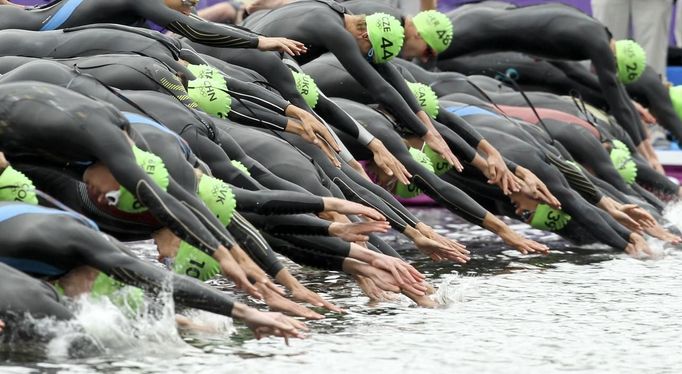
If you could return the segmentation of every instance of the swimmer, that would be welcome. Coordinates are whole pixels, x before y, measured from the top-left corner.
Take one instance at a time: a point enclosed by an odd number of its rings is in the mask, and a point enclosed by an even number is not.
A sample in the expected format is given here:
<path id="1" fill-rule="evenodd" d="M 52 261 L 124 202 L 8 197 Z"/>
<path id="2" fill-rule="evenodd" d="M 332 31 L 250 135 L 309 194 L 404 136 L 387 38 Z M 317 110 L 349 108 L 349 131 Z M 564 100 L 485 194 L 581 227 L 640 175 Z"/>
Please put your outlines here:
<path id="1" fill-rule="evenodd" d="M 61 87 L 33 82 L 29 83 L 11 83 L 4 85 L 0 101 L 6 108 L 5 127 L 1 149 L 10 163 L 52 167 L 84 181 L 97 200 L 117 205 L 125 202 L 126 208 L 135 211 L 147 209 L 158 220 L 185 240 L 212 255 L 224 265 L 225 272 L 231 276 L 241 288 L 258 297 L 258 292 L 248 281 L 243 271 L 229 252 L 229 248 L 238 248 L 231 236 L 217 220 L 198 199 L 177 186 L 172 178 L 168 179 L 167 190 L 181 198 L 183 204 L 163 189 L 140 167 L 129 138 L 125 131 L 129 125 L 128 121 L 113 107 L 99 103 Z M 83 114 L 78 120 L 73 117 L 75 112 Z"/>
<path id="2" fill-rule="evenodd" d="M 164 289 L 169 278 L 174 301 L 178 304 L 240 319 L 253 331 L 257 338 L 269 334 L 285 337 L 301 337 L 299 329 L 306 329 L 302 323 L 276 313 L 262 313 L 243 304 L 234 302 L 219 292 L 189 278 L 168 273 L 133 256 L 120 242 L 97 231 L 96 225 L 84 217 L 74 213 L 20 203 L 4 202 L 0 204 L 0 213 L 3 219 L 0 225 L 4 241 L 0 256 L 2 262 L 16 269 L 36 276 L 55 279 L 66 295 L 76 295 L 83 290 L 89 290 L 100 271 L 124 283 L 139 287 L 151 293 L 158 293 Z M 50 310 L 50 302 L 36 307 L 38 313 L 60 316 L 67 319 L 71 314 L 63 314 L 63 308 L 56 307 Z M 54 241 L 52 235 L 36 235 L 33 229 L 37 223 L 44 230 L 60 232 L 69 240 Z M 3 297 L 3 309 L 7 308 Z"/>
<path id="3" fill-rule="evenodd" d="M 213 24 L 191 15 L 191 11 L 198 1 L 194 0 L 154 0 L 141 2 L 128 0 L 120 0 L 104 3 L 97 0 L 62 0 L 52 2 L 45 7 L 31 8 L 22 8 L 4 5 L 0 14 L 0 29 L 20 29 L 38 31 L 48 31 L 98 23 L 112 23 L 133 26 L 141 26 L 148 20 L 197 42 L 223 48 L 257 48 L 264 51 L 279 51 L 294 55 L 305 53 L 306 49 L 302 43 L 284 38 L 259 36 L 244 29 L 230 26 Z"/>
<path id="4" fill-rule="evenodd" d="M 598 21 L 574 8 L 557 4 L 545 4 L 511 9 L 494 9 L 483 6 L 473 6 L 459 12 L 455 10 L 449 15 L 456 32 L 456 40 L 438 56 L 440 61 L 472 53 L 503 51 L 516 51 L 551 59 L 578 60 L 591 60 L 599 80 L 602 93 L 619 124 L 625 128 L 642 154 L 647 155 L 643 142 L 645 136 L 637 113 L 622 84 L 636 81 L 645 69 L 646 60 L 643 50 L 631 41 L 614 41 L 611 37 L 609 31 Z M 554 20 L 548 23 L 548 19 Z"/>
<path id="5" fill-rule="evenodd" d="M 340 4 L 327 0 L 291 3 L 270 11 L 252 15 L 246 19 L 244 25 L 256 32 L 268 35 L 278 35 L 296 37 L 311 47 L 306 55 L 296 56 L 296 63 L 304 64 L 327 52 L 333 53 L 358 81 L 371 93 L 375 100 L 383 105 L 394 115 L 404 120 L 406 126 L 451 164 L 456 165 L 456 159 L 438 132 L 434 129 L 427 116 L 417 104 L 402 80 L 398 79 L 396 72 L 386 62 L 397 56 L 403 44 L 404 32 L 398 20 L 387 14 L 377 13 L 370 15 L 352 15 Z M 287 22 L 280 21 L 287 18 Z"/>

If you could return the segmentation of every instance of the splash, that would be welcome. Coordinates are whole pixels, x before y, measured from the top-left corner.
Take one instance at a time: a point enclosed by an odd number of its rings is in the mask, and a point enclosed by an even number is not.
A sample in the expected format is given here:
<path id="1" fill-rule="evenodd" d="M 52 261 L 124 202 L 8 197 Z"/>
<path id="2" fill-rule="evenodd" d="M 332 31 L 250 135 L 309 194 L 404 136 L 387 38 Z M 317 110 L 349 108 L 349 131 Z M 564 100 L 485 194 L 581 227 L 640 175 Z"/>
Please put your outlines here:
<path id="1" fill-rule="evenodd" d="M 449 306 L 458 303 L 465 302 L 470 295 L 477 289 L 477 283 L 474 279 L 477 277 L 452 275 L 444 278 L 442 283 L 438 287 L 436 291 L 432 296 L 433 300 L 443 306 Z"/>
<path id="2" fill-rule="evenodd" d="M 22 322 L 25 331 L 30 331 L 28 336 L 31 341 L 41 342 L 42 354 L 52 360 L 61 361 L 75 357 L 124 357 L 128 359 L 142 358 L 146 356 L 169 357 L 194 349 L 182 340 L 176 328 L 174 305 L 171 292 L 163 291 L 151 298 L 146 298 L 135 311 L 123 306 L 116 306 L 109 298 L 103 297 L 94 298 L 89 295 L 64 300 L 64 304 L 72 311 L 74 318 L 68 321 L 57 321 L 51 318 L 37 319 L 27 315 Z M 21 344 L 22 338 L 15 342 Z"/>
<path id="3" fill-rule="evenodd" d="M 678 229 L 682 232 L 682 201 L 677 201 L 679 202 L 672 203 L 667 206 L 663 213 L 664 217 L 670 222 Z"/>

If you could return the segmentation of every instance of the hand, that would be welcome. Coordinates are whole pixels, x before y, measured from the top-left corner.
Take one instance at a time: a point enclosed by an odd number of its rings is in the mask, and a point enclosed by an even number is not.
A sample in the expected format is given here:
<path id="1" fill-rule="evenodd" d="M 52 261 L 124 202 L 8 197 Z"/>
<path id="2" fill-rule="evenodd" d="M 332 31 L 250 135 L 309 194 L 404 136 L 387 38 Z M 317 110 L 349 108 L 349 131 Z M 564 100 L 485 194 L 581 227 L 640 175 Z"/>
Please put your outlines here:
<path id="1" fill-rule="evenodd" d="M 4 321 L 0 320 L 0 333 L 2 333 L 5 327 L 5 325 Z"/>
<path id="2" fill-rule="evenodd" d="M 422 139 L 431 147 L 431 149 L 440 155 L 451 165 L 459 172 L 463 171 L 463 167 L 459 161 L 454 155 L 446 143 L 441 136 L 434 130 L 429 130 Z"/>
<path id="3" fill-rule="evenodd" d="M 321 296 L 305 287 L 301 285 L 292 289 L 292 299 L 302 302 L 306 302 L 313 305 L 313 306 L 326 308 L 328 310 L 339 313 L 346 313 L 346 311 L 322 298 Z"/>
<path id="4" fill-rule="evenodd" d="M 348 161 L 347 160 L 348 165 L 365 179 L 368 181 L 372 182 L 371 178 L 369 176 L 363 167 L 357 160 L 353 159 Z"/>
<path id="5" fill-rule="evenodd" d="M 268 276 L 244 251 L 240 246 L 236 245 L 231 249 L 230 253 L 234 258 L 250 280 L 254 283 L 259 283 L 264 285 L 275 292 L 281 295 L 285 295 L 285 292 L 271 281 Z"/>
<path id="6" fill-rule="evenodd" d="M 633 231 L 642 234 L 642 226 L 637 222 L 625 213 L 619 210 L 615 209 L 616 210 L 609 210 L 608 212 L 613 218 L 624 226 L 631 231 Z"/>
<path id="7" fill-rule="evenodd" d="M 661 226 L 657 224 L 652 227 L 648 227 L 645 229 L 646 233 L 652 236 L 664 241 L 672 244 L 677 245 L 682 243 L 682 238 L 678 236 L 673 234 Z"/>
<path id="8" fill-rule="evenodd" d="M 396 279 L 389 273 L 383 270 L 379 269 L 360 261 L 350 258 L 345 258 L 343 262 L 343 270 L 347 273 L 357 275 L 361 275 L 372 280 L 373 283 L 382 290 L 392 292 L 400 292 L 400 288 Z"/>
<path id="9" fill-rule="evenodd" d="M 309 135 L 305 127 L 300 123 L 290 119 L 287 121 L 287 125 L 284 132 L 286 132 L 298 135 L 307 141 L 315 145 L 321 149 L 329 159 L 338 169 L 342 166 L 336 156 L 336 152 L 331 148 L 330 144 L 325 141 L 324 138 L 317 134 Z"/>
<path id="10" fill-rule="evenodd" d="M 652 251 L 642 236 L 636 233 L 632 233 L 630 236 L 630 240 L 628 245 L 626 246 L 625 251 L 631 256 L 635 258 L 641 258 L 644 256 L 652 256 L 653 252 Z"/>
<path id="11" fill-rule="evenodd" d="M 526 238 L 517 233 L 510 229 L 505 233 L 499 235 L 507 245 L 515 249 L 523 254 L 534 253 L 548 254 L 549 250 L 547 246 Z"/>
<path id="12" fill-rule="evenodd" d="M 498 185 L 502 190 L 505 195 L 508 195 L 512 192 L 516 192 L 520 191 L 520 186 L 517 180 L 507 167 L 505 162 L 499 152 L 489 152 L 486 160 L 489 179 L 487 183 Z"/>
<path id="13" fill-rule="evenodd" d="M 385 217 L 374 209 L 351 201 L 329 197 L 323 197 L 324 207 L 324 211 L 332 211 L 343 214 L 358 214 L 377 221 L 385 221 Z"/>
<path id="14" fill-rule="evenodd" d="M 658 226 L 658 224 L 654 217 L 648 212 L 635 204 L 622 204 L 617 208 L 622 212 L 626 214 L 631 218 L 637 221 L 642 227 L 647 228 Z"/>
<path id="15" fill-rule="evenodd" d="M 284 337 L 286 343 L 288 346 L 288 338 L 304 338 L 298 330 L 308 331 L 305 324 L 292 318 L 285 316 L 280 313 L 272 313 L 261 312 L 257 310 L 240 303 L 236 303 L 232 312 L 232 317 L 243 321 L 248 328 L 252 331 L 257 339 L 270 335 Z"/>
<path id="16" fill-rule="evenodd" d="M 449 241 L 443 242 L 435 240 L 423 235 L 417 235 L 413 240 L 416 247 L 423 253 L 435 261 L 451 260 L 463 264 L 470 260 L 469 251 L 464 248 L 467 248 L 463 245 L 454 241 Z"/>
<path id="17" fill-rule="evenodd" d="M 314 116 L 310 113 L 300 108 L 290 104 L 285 110 L 285 114 L 297 118 L 301 123 L 306 133 L 306 139 L 308 139 L 316 145 L 318 141 L 317 137 L 320 137 L 338 153 L 340 150 L 335 138 L 331 133 L 328 127 L 323 124 Z"/>
<path id="18" fill-rule="evenodd" d="M 652 115 L 651 114 L 648 109 L 645 108 L 637 102 L 633 100 L 632 101 L 632 102 L 635 108 L 639 114 L 642 121 L 647 124 L 652 125 L 656 124 L 657 122 L 656 118 Z"/>
<path id="19" fill-rule="evenodd" d="M 251 296 L 257 299 L 262 299 L 262 296 L 256 288 L 251 283 L 242 269 L 226 248 L 221 245 L 214 253 L 213 257 L 219 262 L 222 273 L 224 276 L 232 280 L 238 288 L 246 292 Z"/>
<path id="20" fill-rule="evenodd" d="M 517 168 L 517 173 L 523 181 L 525 185 L 524 192 L 528 197 L 541 201 L 556 209 L 561 209 L 561 203 L 548 189 L 544 183 L 533 173 L 529 170 L 519 166 Z"/>
<path id="21" fill-rule="evenodd" d="M 373 152 L 373 158 L 376 165 L 385 173 L 390 176 L 394 176 L 402 183 L 406 185 L 410 185 L 410 179 L 412 176 L 403 165 L 383 144 L 379 139 L 375 138 L 368 144 L 368 148 Z"/>
<path id="22" fill-rule="evenodd" d="M 406 284 L 419 284 L 424 282 L 425 276 L 411 265 L 401 259 L 381 254 L 377 254 L 377 256 L 370 261 L 370 265 L 383 270 L 389 271 L 398 282 L 401 287 Z M 423 292 L 426 292 L 426 287 L 419 285 L 415 287 Z"/>
<path id="23" fill-rule="evenodd" d="M 367 277 L 362 276 L 357 274 L 352 276 L 356 281 L 358 285 L 365 295 L 370 298 L 371 301 L 388 301 L 396 299 L 397 295 L 389 293 L 380 289 L 372 280 Z"/>
<path id="24" fill-rule="evenodd" d="M 348 242 L 365 242 L 369 240 L 369 236 L 366 234 L 379 232 L 382 233 L 386 233 L 390 227 L 389 221 L 372 221 L 371 222 L 349 223 L 341 223 L 335 222 L 330 225 L 328 230 L 330 235 L 333 236 L 338 237 Z"/>
<path id="25" fill-rule="evenodd" d="M 256 283 L 256 286 L 264 297 L 265 303 L 269 306 L 271 310 L 281 312 L 289 315 L 301 317 L 308 319 L 322 319 L 325 317 L 303 306 L 284 298 L 281 294 L 275 292 L 270 288 L 260 283 Z"/>
<path id="26" fill-rule="evenodd" d="M 303 43 L 289 39 L 281 37 L 272 37 L 258 36 L 258 49 L 262 51 L 271 51 L 284 52 L 292 56 L 297 56 L 307 52 L 307 49 Z"/>
<path id="27" fill-rule="evenodd" d="M 454 249 L 461 251 L 466 255 L 469 255 L 470 253 L 466 248 L 466 246 L 454 240 L 449 239 L 436 232 L 433 228 L 427 225 L 422 222 L 420 222 L 415 225 L 415 229 L 420 233 L 430 239 Z"/>
<path id="28" fill-rule="evenodd" d="M 403 294 L 405 295 L 414 301 L 418 305 L 422 307 L 429 308 L 434 308 L 438 306 L 438 303 L 437 303 L 432 299 L 426 295 L 417 295 L 405 290 L 403 290 Z"/>

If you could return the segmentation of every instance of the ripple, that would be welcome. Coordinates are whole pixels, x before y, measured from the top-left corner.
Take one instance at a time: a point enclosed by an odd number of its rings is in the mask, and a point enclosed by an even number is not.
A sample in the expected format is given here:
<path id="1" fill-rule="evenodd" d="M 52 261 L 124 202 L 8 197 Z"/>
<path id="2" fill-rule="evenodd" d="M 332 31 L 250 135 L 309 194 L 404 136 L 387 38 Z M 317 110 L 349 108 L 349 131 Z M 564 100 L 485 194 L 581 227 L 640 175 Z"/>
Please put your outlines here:
<path id="1" fill-rule="evenodd" d="M 682 255 L 678 249 L 667 247 L 656 241 L 650 242 L 659 255 L 656 260 L 641 261 L 595 246 L 573 248 L 557 237 L 520 225 L 513 226 L 531 237 L 548 241 L 553 249 L 548 256 L 522 256 L 506 247 L 487 232 L 476 229 L 440 209 L 414 210 L 419 217 L 450 237 L 465 242 L 474 254 L 471 263 L 464 265 L 432 263 L 407 248 L 403 238 L 384 236 L 390 244 L 406 249 L 401 252 L 422 271 L 438 289 L 433 297 L 444 306 L 434 309 L 419 309 L 406 299 L 371 304 L 344 274 L 292 267 L 292 273 L 309 287 L 321 293 L 349 311 L 345 316 L 329 312 L 326 319 L 308 323 L 311 329 L 310 338 L 292 342 L 287 348 L 281 339 L 270 338 L 257 341 L 238 323 L 235 335 L 201 336 L 182 336 L 187 347 L 157 358 L 130 351 L 123 358 L 116 349 L 95 358 L 71 362 L 58 357 L 38 362 L 4 362 L 0 372 L 24 373 L 39 370 L 78 372 L 101 370 L 108 372 L 142 372 L 149 373 L 215 371 L 222 373 L 376 372 L 383 373 L 429 371 L 532 373 L 569 371 L 610 373 L 633 372 L 677 373 L 682 366 L 682 342 L 679 318 L 682 313 Z M 682 205 L 669 209 L 666 216 L 677 224 L 682 223 Z M 228 293 L 233 293 L 233 286 L 222 280 L 211 283 Z M 144 257 L 153 258 L 149 244 L 136 247 Z M 150 343 L 154 339 L 137 334 L 138 344 Z M 203 316 L 208 321 L 217 325 L 226 322 Z M 228 322 L 224 331 L 232 331 Z"/>

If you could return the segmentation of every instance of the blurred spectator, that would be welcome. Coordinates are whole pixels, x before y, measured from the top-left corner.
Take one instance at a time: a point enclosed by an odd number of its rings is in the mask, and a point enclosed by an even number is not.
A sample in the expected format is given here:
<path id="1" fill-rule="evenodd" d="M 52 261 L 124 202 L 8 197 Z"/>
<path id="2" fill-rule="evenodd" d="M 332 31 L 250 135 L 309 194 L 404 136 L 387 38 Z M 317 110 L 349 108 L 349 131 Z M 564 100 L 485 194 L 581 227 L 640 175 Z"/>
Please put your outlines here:
<path id="1" fill-rule="evenodd" d="M 647 54 L 647 62 L 657 72 L 665 76 L 666 70 L 667 52 L 669 41 L 669 33 L 672 16 L 672 0 L 592 0 L 593 16 L 609 28 L 615 39 L 625 39 L 629 38 L 630 25 L 632 25 L 633 39 L 642 45 Z"/>

